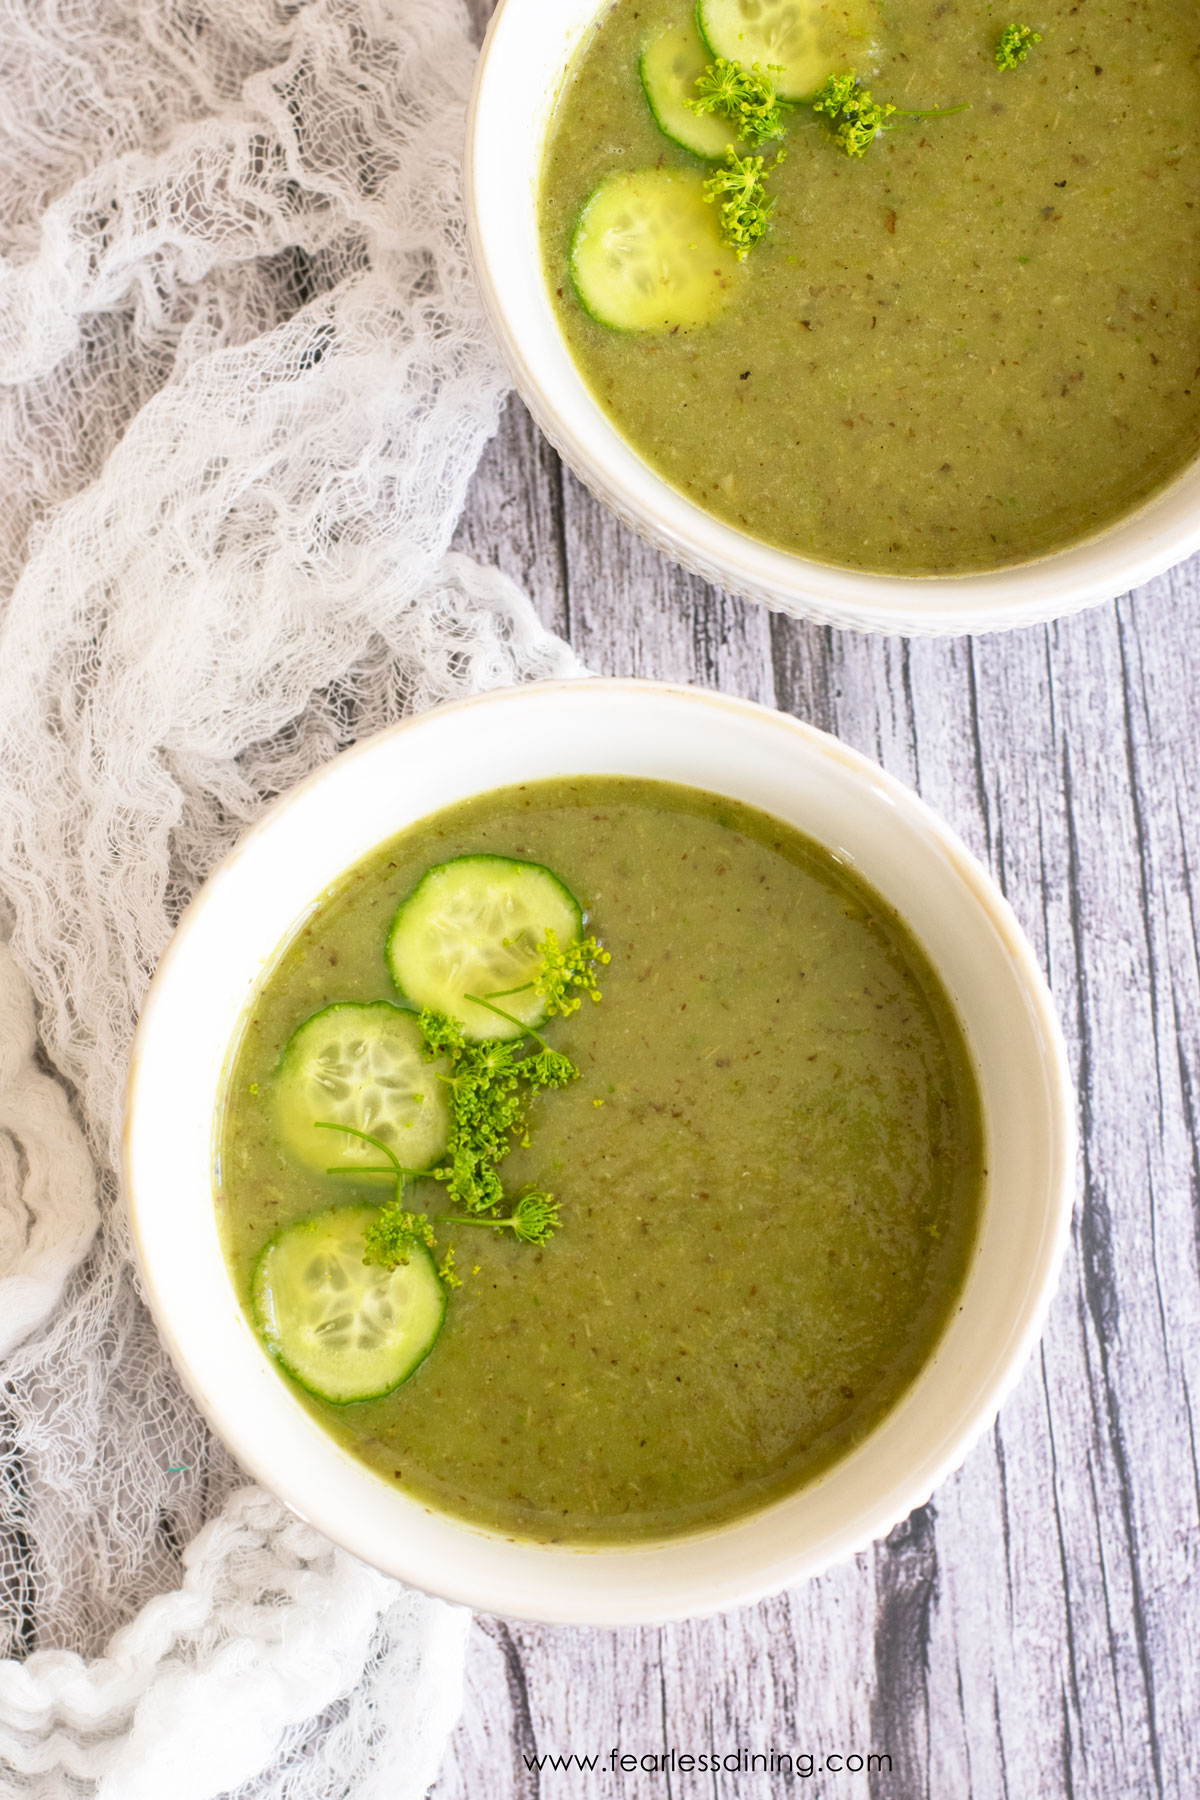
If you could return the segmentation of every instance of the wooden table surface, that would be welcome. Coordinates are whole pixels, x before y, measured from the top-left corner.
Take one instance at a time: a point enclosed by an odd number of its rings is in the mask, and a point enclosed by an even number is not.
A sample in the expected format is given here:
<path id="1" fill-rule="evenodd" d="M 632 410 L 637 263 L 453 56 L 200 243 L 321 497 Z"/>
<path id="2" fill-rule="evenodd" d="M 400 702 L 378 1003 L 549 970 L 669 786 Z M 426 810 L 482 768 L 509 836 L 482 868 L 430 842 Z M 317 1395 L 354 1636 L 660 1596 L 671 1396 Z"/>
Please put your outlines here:
<path id="1" fill-rule="evenodd" d="M 514 401 L 479 470 L 458 544 L 511 573 L 595 672 L 689 681 L 772 704 L 835 733 L 917 788 L 994 872 L 1034 944 L 1056 995 L 1079 1087 L 1084 1143 L 1072 1242 L 1044 1340 L 995 1426 L 928 1505 L 854 1562 L 750 1610 L 659 1630 L 548 1629 L 480 1617 L 474 1628 L 464 1713 L 435 1800 L 598 1800 L 602 1796 L 759 1800 L 791 1792 L 866 1800 L 1196 1800 L 1200 1793 L 1200 1155 L 1200 965 L 1198 961 L 1200 566 L 1187 565 L 1139 592 L 1060 624 L 968 640 L 909 641 L 838 633 L 770 614 L 691 579 L 636 539 L 579 486 Z M 602 1766 L 614 1747 L 629 1755 L 784 1750 L 816 1758 L 886 1753 L 892 1771 L 814 1775 L 537 1772 L 533 1756 L 597 1753 Z"/>

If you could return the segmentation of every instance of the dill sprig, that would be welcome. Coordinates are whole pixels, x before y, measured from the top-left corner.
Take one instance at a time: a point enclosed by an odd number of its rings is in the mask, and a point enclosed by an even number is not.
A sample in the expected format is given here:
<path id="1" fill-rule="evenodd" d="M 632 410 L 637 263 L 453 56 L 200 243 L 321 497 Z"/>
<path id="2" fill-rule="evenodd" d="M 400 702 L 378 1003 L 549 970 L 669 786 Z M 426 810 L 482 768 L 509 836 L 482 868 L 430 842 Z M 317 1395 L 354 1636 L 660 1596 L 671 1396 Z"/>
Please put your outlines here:
<path id="1" fill-rule="evenodd" d="M 1033 45 L 1042 42 L 1041 34 L 1026 25 L 1013 23 L 1005 27 L 994 49 L 994 60 L 1000 70 L 1013 70 L 1026 61 L 1029 50 Z"/>
<path id="2" fill-rule="evenodd" d="M 377 1149 L 388 1161 L 382 1166 L 331 1167 L 327 1174 L 359 1176 L 386 1174 L 395 1182 L 395 1199 L 382 1208 L 365 1233 L 364 1263 L 392 1269 L 408 1262 L 414 1248 L 420 1244 L 432 1250 L 435 1246 L 435 1230 L 427 1214 L 409 1211 L 404 1204 L 405 1180 L 416 1178 L 417 1172 L 404 1167 L 389 1145 L 382 1140 L 357 1128 L 328 1121 L 314 1121 L 314 1128 L 345 1132 Z"/>
<path id="3" fill-rule="evenodd" d="M 597 970 L 612 960 L 595 937 L 587 936 L 563 947 L 548 929 L 537 976 L 516 990 L 464 997 L 513 1026 L 517 1035 L 508 1040 L 468 1041 L 462 1022 L 430 1008 L 420 1013 L 419 1024 L 430 1058 L 443 1058 L 450 1071 L 438 1075 L 450 1092 L 450 1131 L 445 1159 L 431 1171 L 404 1168 L 389 1144 L 359 1128 L 317 1120 L 317 1128 L 345 1132 L 377 1149 L 385 1162 L 332 1168 L 327 1173 L 362 1177 L 387 1176 L 395 1183 L 394 1198 L 382 1207 L 366 1230 L 364 1261 L 390 1269 L 407 1262 L 418 1244 L 436 1252 L 437 1226 L 477 1226 L 510 1231 L 518 1241 L 537 1246 L 547 1243 L 560 1224 L 558 1202 L 546 1191 L 528 1190 L 503 1214 L 506 1199 L 498 1168 L 525 1123 L 528 1100 L 536 1093 L 565 1087 L 580 1074 L 573 1061 L 495 1001 L 512 994 L 536 989 L 547 1014 L 569 1015 L 578 1009 L 584 996 L 600 1000 Z M 405 1205 L 405 1184 L 425 1174 L 443 1184 L 450 1202 L 464 1210 L 430 1217 Z M 438 1276 L 448 1288 L 461 1286 L 451 1245 L 438 1264 Z"/>
<path id="4" fill-rule="evenodd" d="M 390 1174 L 396 1182 L 396 1197 L 380 1209 L 366 1230 L 363 1263 L 393 1269 L 408 1262 L 416 1245 L 436 1250 L 436 1229 L 428 1214 L 409 1210 L 404 1203 L 404 1183 L 414 1173 L 404 1169 L 386 1143 L 354 1128 L 345 1128 L 380 1150 L 388 1159 L 387 1167 L 350 1170 L 343 1167 L 328 1170 L 333 1174 Z M 512 1212 L 504 1217 L 441 1215 L 441 1223 L 509 1229 L 519 1241 L 539 1246 L 546 1244 L 560 1223 L 558 1203 L 550 1193 L 531 1189 L 520 1197 Z M 455 1269 L 455 1251 L 451 1244 L 437 1268 L 438 1276 L 449 1289 L 462 1285 Z M 318 1129 L 344 1129 L 329 1122 L 318 1122 Z M 504 1199 L 501 1192 L 495 1204 Z"/>
<path id="5" fill-rule="evenodd" d="M 896 109 L 893 105 L 876 103 L 868 89 L 862 87 L 856 74 L 830 75 L 812 100 L 813 112 L 826 114 L 834 128 L 834 142 L 851 157 L 862 157 L 884 126 L 886 120 Z"/>
<path id="6" fill-rule="evenodd" d="M 540 1052 L 523 1055 L 516 1065 L 519 1074 L 529 1081 L 534 1090 L 563 1087 L 578 1077 L 579 1071 L 569 1057 L 553 1050 L 541 1033 L 529 1025 L 525 1025 L 512 1014 L 494 1005 L 490 999 L 468 994 L 464 998 L 518 1028 L 525 1036 L 533 1038 L 541 1047 Z M 596 992 L 592 997 L 597 1000 L 601 997 Z"/>
<path id="7" fill-rule="evenodd" d="M 782 147 L 767 166 L 762 155 L 741 157 L 731 145 L 726 151 L 724 167 L 704 182 L 704 199 L 711 204 L 720 200 L 720 227 L 722 238 L 734 251 L 738 261 L 743 261 L 750 251 L 767 233 L 775 203 L 773 198 L 768 199 L 764 182 L 764 168 L 773 168 L 784 159 L 786 152 Z"/>
<path id="8" fill-rule="evenodd" d="M 408 1211 L 399 1200 L 385 1205 L 367 1228 L 365 1238 L 364 1263 L 390 1269 L 407 1263 L 415 1246 L 421 1244 L 432 1250 L 435 1246 L 435 1230 L 427 1214 Z"/>
<path id="9" fill-rule="evenodd" d="M 446 1054 L 452 1057 L 465 1044 L 465 1031 L 461 1022 L 433 1009 L 425 1009 L 420 1013 L 418 1022 L 427 1046 L 433 1055 Z"/>
<path id="10" fill-rule="evenodd" d="M 433 1174 L 446 1184 L 450 1198 L 471 1212 L 487 1211 L 503 1203 L 503 1190 L 496 1168 L 510 1148 L 514 1132 L 523 1121 L 525 1106 L 520 1042 L 466 1043 L 460 1025 L 442 1015 L 428 1011 L 421 1013 L 420 1022 L 430 1048 L 448 1056 L 452 1073 L 444 1078 L 450 1087 L 451 1121 L 447 1162 Z"/>
<path id="11" fill-rule="evenodd" d="M 541 949 L 541 966 L 533 984 L 542 1001 L 547 1016 L 567 1016 L 579 1009 L 584 994 L 597 1004 L 601 999 L 597 969 L 611 962 L 611 955 L 593 935 L 587 935 L 562 948 L 553 929 L 547 928 Z"/>
<path id="12" fill-rule="evenodd" d="M 550 1193 L 531 1189 L 519 1198 L 511 1214 L 501 1218 L 485 1218 L 473 1217 L 458 1222 L 500 1230 L 510 1229 L 519 1241 L 538 1246 L 547 1243 L 560 1224 L 558 1203 Z"/>
<path id="13" fill-rule="evenodd" d="M 524 1059 L 522 1065 L 522 1072 L 535 1091 L 559 1089 L 566 1087 L 572 1081 L 578 1078 L 579 1070 L 569 1057 L 546 1046 L 542 1051 Z"/>
<path id="14" fill-rule="evenodd" d="M 875 138 L 885 129 L 887 120 L 892 116 L 917 119 L 944 117 L 969 109 L 969 103 L 942 108 L 918 109 L 900 108 L 890 103 L 878 103 L 853 72 L 829 76 L 811 100 L 812 111 L 825 114 L 833 126 L 833 141 L 850 157 L 863 157 Z"/>
<path id="15" fill-rule="evenodd" d="M 783 135 L 786 129 L 784 114 L 771 75 L 778 72 L 773 66 L 764 72 L 756 62 L 750 69 L 736 61 L 718 56 L 695 81 L 697 98 L 688 98 L 685 103 L 695 113 L 720 115 L 731 122 L 739 138 L 756 145 Z"/>
<path id="16" fill-rule="evenodd" d="M 463 997 L 512 1025 L 521 1037 L 502 1041 L 468 1042 L 460 1023 L 432 1010 L 420 1014 L 421 1028 L 430 1050 L 450 1059 L 451 1124 L 446 1164 L 432 1173 L 446 1184 L 450 1198 L 473 1214 L 494 1211 L 505 1199 L 497 1168 L 524 1122 L 527 1099 L 536 1092 L 563 1088 L 579 1077 L 579 1070 L 568 1056 L 553 1049 L 541 1033 L 495 1003 L 498 996 L 468 994 Z M 551 931 L 543 955 L 544 990 L 539 980 L 503 994 L 521 992 L 535 986 L 560 1013 L 571 1013 L 580 1005 L 580 995 L 569 993 L 571 985 L 599 1000 L 595 967 L 611 959 L 593 938 L 561 951 Z M 526 1049 L 529 1038 L 539 1047 L 535 1050 Z"/>
<path id="17" fill-rule="evenodd" d="M 539 968 L 534 978 L 510 989 L 489 992 L 484 1001 L 468 995 L 478 1005 L 532 991 L 537 991 L 547 1016 L 566 1016 L 578 1010 L 584 993 L 594 1002 L 600 1002 L 597 968 L 611 962 L 611 956 L 592 934 L 574 940 L 563 949 L 553 928 L 547 927 L 539 952 Z M 516 1025 L 521 1023 L 493 1005 L 488 1008 Z"/>
<path id="18" fill-rule="evenodd" d="M 314 1121 L 314 1128 L 346 1134 L 370 1145 L 381 1152 L 388 1159 L 387 1166 L 345 1165 L 327 1168 L 326 1173 L 334 1175 L 363 1175 L 388 1174 L 401 1185 L 406 1178 L 415 1178 L 418 1172 L 401 1165 L 393 1149 L 380 1138 L 348 1124 L 331 1121 Z"/>

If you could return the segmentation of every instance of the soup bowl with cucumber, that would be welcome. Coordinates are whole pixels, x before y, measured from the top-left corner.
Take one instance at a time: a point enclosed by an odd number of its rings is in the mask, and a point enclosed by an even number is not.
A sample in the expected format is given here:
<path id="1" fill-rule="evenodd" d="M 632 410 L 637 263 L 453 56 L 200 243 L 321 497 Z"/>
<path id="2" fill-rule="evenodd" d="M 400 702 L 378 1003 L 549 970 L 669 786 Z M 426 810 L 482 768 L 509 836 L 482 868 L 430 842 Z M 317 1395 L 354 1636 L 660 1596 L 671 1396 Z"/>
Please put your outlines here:
<path id="1" fill-rule="evenodd" d="M 676 560 L 730 589 L 837 624 L 917 633 L 1004 628 L 1070 611 L 1133 587 L 1200 547 L 1200 213 L 1194 185 L 1200 129 L 1200 14 L 1185 0 L 1089 5 L 1047 0 L 1011 21 L 986 6 L 948 8 L 919 0 L 615 0 L 562 0 L 550 29 L 540 0 L 500 0 L 479 65 L 467 136 L 468 222 L 481 292 L 519 390 L 550 439 L 599 498 Z"/>
<path id="2" fill-rule="evenodd" d="M 354 1554 L 433 1593 L 508 1615 L 606 1625 L 680 1617 L 749 1601 L 856 1551 L 924 1500 L 991 1419 L 1041 1329 L 1069 1222 L 1074 1176 L 1073 1102 L 1061 1039 L 1044 981 L 1007 905 L 954 836 L 907 790 L 834 740 L 787 717 L 707 693 L 633 682 L 584 681 L 506 692 L 428 713 L 340 757 L 273 807 L 196 898 L 155 976 L 138 1033 L 129 1093 L 126 1180 L 147 1297 L 190 1390 L 245 1467 Z"/>

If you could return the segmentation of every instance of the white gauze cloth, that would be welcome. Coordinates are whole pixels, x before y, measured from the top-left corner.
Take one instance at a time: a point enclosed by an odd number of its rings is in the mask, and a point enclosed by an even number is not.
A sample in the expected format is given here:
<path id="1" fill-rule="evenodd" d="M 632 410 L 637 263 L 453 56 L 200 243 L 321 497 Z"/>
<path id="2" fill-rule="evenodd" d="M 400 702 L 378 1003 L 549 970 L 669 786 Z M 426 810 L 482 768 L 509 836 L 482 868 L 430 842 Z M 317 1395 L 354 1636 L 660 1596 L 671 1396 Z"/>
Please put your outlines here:
<path id="1" fill-rule="evenodd" d="M 430 1783 L 459 1702 L 466 1617 L 357 1565 L 244 1480 L 185 1399 L 137 1295 L 115 1172 L 126 1058 L 140 999 L 182 904 L 267 800 L 352 740 L 430 702 L 578 667 L 503 578 L 447 551 L 452 529 L 505 388 L 466 265 L 460 186 L 461 137 L 473 52 L 458 0 L 0 0 L 0 1794 L 43 1799 L 412 1799 Z"/>

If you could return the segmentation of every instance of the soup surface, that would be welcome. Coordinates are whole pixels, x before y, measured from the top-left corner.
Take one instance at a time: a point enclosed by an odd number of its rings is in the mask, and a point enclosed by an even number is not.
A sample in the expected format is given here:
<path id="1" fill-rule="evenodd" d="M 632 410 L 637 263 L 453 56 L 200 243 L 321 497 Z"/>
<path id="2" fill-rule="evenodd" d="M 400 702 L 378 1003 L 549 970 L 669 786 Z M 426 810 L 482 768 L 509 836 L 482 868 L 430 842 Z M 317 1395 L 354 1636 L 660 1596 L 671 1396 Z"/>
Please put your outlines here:
<path id="1" fill-rule="evenodd" d="M 827 122 L 801 107 L 789 115 L 787 161 L 769 177 L 777 202 L 771 231 L 739 267 L 731 300 L 713 322 L 672 332 L 611 330 L 584 313 L 567 269 L 573 226 L 591 190 L 612 170 L 709 168 L 660 132 L 638 81 L 641 47 L 660 30 L 691 18 L 679 0 L 617 0 L 602 16 L 564 88 L 548 140 L 540 196 L 545 272 L 566 340 L 594 394 L 636 449 L 665 479 L 711 513 L 763 540 L 831 563 L 900 574 L 964 572 L 1029 559 L 1095 533 L 1165 485 L 1200 449 L 1200 30 L 1191 0 L 1042 0 L 1030 17 L 1043 37 L 1017 69 L 998 70 L 991 52 L 1010 14 L 938 0 L 890 0 L 878 17 L 877 51 L 860 71 L 876 98 L 909 110 L 970 104 L 954 117 L 893 120 L 860 160 L 838 151 Z"/>
<path id="2" fill-rule="evenodd" d="M 463 1277 L 431 1353 L 407 1382 L 382 1398 L 335 1407 L 296 1389 L 330 1433 L 385 1476 L 433 1507 L 529 1540 L 617 1543 L 709 1527 L 798 1487 L 861 1438 L 905 1389 L 929 1355 L 957 1299 L 976 1230 L 983 1178 L 978 1095 L 959 1027 L 926 957 L 889 907 L 826 851 L 763 813 L 689 789 L 630 779 L 586 778 L 498 791 L 434 816 L 381 847 L 327 892 L 267 975 L 235 1046 L 219 1126 L 217 1209 L 226 1256 L 245 1304 L 256 1259 L 279 1228 L 331 1205 L 383 1201 L 376 1183 L 309 1174 L 286 1155 L 272 1127 L 271 1085 L 282 1047 L 299 1024 L 332 1001 L 396 999 L 384 956 L 394 909 L 432 864 L 480 850 L 546 863 L 571 887 L 612 956 L 602 975 L 603 1000 L 544 1028 L 581 1070 L 577 1082 L 533 1099 L 526 1136 L 499 1167 L 509 1192 L 528 1182 L 553 1191 L 563 1211 L 559 1232 L 540 1249 L 487 1230 L 448 1230 Z M 445 1193 L 427 1180 L 416 1203 L 444 1215 Z"/>

